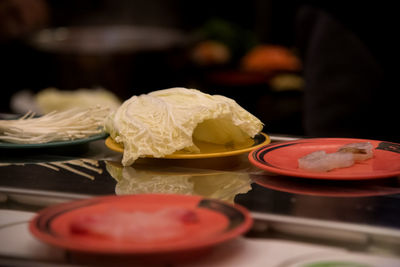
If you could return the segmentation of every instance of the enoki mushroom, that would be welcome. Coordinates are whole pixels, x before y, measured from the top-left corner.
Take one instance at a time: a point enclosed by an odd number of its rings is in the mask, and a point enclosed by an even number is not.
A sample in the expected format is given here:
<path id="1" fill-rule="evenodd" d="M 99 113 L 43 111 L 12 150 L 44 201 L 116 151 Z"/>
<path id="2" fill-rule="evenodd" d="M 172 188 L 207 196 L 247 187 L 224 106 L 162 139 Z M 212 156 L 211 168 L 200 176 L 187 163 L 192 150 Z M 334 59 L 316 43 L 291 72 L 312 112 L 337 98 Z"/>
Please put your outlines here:
<path id="1" fill-rule="evenodd" d="M 31 144 L 44 143 L 56 141 L 65 141 L 84 138 L 103 132 L 103 122 L 109 112 L 109 108 L 97 106 L 92 108 L 80 109 L 76 108 L 60 112 L 52 112 L 40 117 L 34 117 L 35 113 L 29 112 L 21 118 L 17 120 L 0 120 L 0 141 L 23 144 Z"/>

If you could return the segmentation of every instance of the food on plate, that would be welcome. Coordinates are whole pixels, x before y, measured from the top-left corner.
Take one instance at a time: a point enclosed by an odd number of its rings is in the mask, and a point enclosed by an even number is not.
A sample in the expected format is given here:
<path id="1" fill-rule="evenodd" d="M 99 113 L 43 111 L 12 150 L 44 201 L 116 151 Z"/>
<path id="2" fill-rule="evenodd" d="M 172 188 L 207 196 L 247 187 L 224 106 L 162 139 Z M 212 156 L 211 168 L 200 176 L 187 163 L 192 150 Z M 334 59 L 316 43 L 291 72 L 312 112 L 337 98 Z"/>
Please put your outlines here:
<path id="1" fill-rule="evenodd" d="M 193 39 L 196 43 L 192 52 L 196 54 L 192 58 L 194 62 L 200 65 L 211 64 L 231 64 L 235 65 L 240 58 L 250 49 L 255 46 L 258 42 L 254 32 L 229 21 L 219 18 L 212 18 L 205 21 L 203 25 L 202 25 L 193 32 Z"/>
<path id="2" fill-rule="evenodd" d="M 77 108 L 59 112 L 53 112 L 36 118 L 34 113 L 28 113 L 21 118 L 16 120 L 0 120 L 0 141 L 22 144 L 34 144 L 51 142 L 56 141 L 66 141 L 84 138 L 101 133 L 103 130 L 104 119 L 109 113 L 109 108 L 97 106 L 90 108 Z"/>
<path id="3" fill-rule="evenodd" d="M 348 152 L 353 153 L 354 160 L 357 161 L 362 161 L 373 157 L 373 145 L 369 142 L 363 142 L 359 143 L 354 143 L 348 144 L 343 146 L 338 149 L 338 152 Z"/>
<path id="4" fill-rule="evenodd" d="M 281 46 L 271 45 L 258 45 L 248 52 L 243 58 L 241 62 L 241 66 L 243 70 L 255 72 L 266 72 L 268 73 L 272 71 L 298 71 L 301 69 L 301 65 L 300 61 L 290 50 L 286 48 Z"/>
<path id="5" fill-rule="evenodd" d="M 209 95 L 195 89 L 177 88 L 170 88 L 132 97 L 124 102 L 118 109 L 107 117 L 105 124 L 105 129 L 110 135 L 113 140 L 124 147 L 122 163 L 125 166 L 131 165 L 137 158 L 149 156 L 160 158 L 180 150 L 184 150 L 193 153 L 201 152 L 194 142 L 198 141 L 207 142 L 220 145 L 229 146 L 246 142 L 262 131 L 263 126 L 262 122 L 231 99 L 220 95 Z"/>
<path id="6" fill-rule="evenodd" d="M 299 168 L 310 171 L 320 172 L 324 172 L 329 171 L 336 168 L 340 168 L 352 166 L 354 162 L 353 154 L 348 152 L 343 152 L 327 153 L 321 150 L 320 151 L 316 151 L 298 159 Z"/>
<path id="7" fill-rule="evenodd" d="M 205 66 L 210 65 L 219 64 L 223 64 L 227 63 L 230 59 L 231 55 L 228 47 L 220 42 L 211 40 L 207 40 L 199 43 L 193 48 L 192 55 L 192 60 L 199 65 Z"/>
<path id="8" fill-rule="evenodd" d="M 161 242 L 180 238 L 185 236 L 186 232 L 185 226 L 195 224 L 199 222 L 199 218 L 195 210 L 178 207 L 170 207 L 152 211 L 138 211 L 110 210 L 93 214 L 86 214 L 78 217 L 71 221 L 69 228 L 71 234 L 78 235 L 93 235 L 111 239 L 135 242 L 141 243 L 146 242 Z"/>
<path id="9" fill-rule="evenodd" d="M 336 152 L 332 153 L 327 153 L 321 150 L 313 152 L 302 157 L 298 159 L 298 164 L 300 169 L 318 172 L 324 172 L 329 171 L 333 169 L 340 168 L 349 167 L 355 164 L 355 162 L 359 162 L 373 157 L 373 147 L 371 143 L 367 142 L 363 142 L 361 143 L 353 143 L 342 146 Z"/>
<path id="10" fill-rule="evenodd" d="M 92 107 L 97 105 L 110 108 L 111 110 L 115 109 L 119 107 L 121 103 L 119 99 L 112 93 L 102 88 L 94 89 L 89 89 L 83 88 L 75 90 L 60 90 L 56 88 L 47 88 L 37 93 L 34 97 L 35 101 L 41 114 L 45 114 L 54 111 L 61 111 L 73 108 L 85 108 Z"/>

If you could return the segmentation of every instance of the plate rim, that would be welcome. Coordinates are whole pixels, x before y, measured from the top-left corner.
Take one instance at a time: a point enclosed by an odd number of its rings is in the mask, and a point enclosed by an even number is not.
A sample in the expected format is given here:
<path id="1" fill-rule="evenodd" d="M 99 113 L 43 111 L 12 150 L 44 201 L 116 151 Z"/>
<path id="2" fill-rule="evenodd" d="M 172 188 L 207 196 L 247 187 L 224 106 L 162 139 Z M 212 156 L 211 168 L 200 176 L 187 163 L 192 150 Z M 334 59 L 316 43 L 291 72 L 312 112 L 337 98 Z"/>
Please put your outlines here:
<path id="1" fill-rule="evenodd" d="M 251 180 L 261 186 L 267 188 L 277 191 L 293 194 L 312 196 L 325 197 L 335 197 L 340 198 L 347 197 L 351 198 L 358 197 L 366 197 L 388 195 L 396 194 L 400 193 L 400 188 L 398 192 L 384 192 L 384 190 L 379 192 L 365 191 L 360 192 L 336 191 L 333 194 L 333 191 L 329 191 L 327 192 L 323 190 L 319 191 L 313 189 L 308 191 L 301 189 L 297 189 L 293 187 L 286 187 L 268 183 L 262 178 L 255 178 Z M 356 182 L 369 181 L 373 181 L 373 179 L 367 179 L 365 180 L 353 180 L 349 181 L 341 180 L 329 180 L 327 181 L 346 182 Z M 303 179 L 300 177 L 287 177 L 293 179 Z M 313 179 L 317 182 L 319 180 Z M 385 178 L 388 179 L 394 179 L 392 178 Z M 326 181 L 327 179 L 322 180 Z M 276 176 L 279 177 L 281 176 Z"/>
<path id="2" fill-rule="evenodd" d="M 259 144 L 252 146 L 240 149 L 229 151 L 224 152 L 206 153 L 181 154 L 174 154 L 166 155 L 160 159 L 201 159 L 208 158 L 225 157 L 238 155 L 246 153 L 266 145 L 270 144 L 271 140 L 269 136 L 265 132 L 260 132 L 255 136 L 260 136 L 265 139 Z M 114 141 L 111 136 L 108 136 L 105 141 L 105 145 L 110 149 L 116 152 L 122 153 L 124 152 L 123 148 Z M 148 156 L 145 158 L 153 158 Z"/>
<path id="3" fill-rule="evenodd" d="M 146 255 L 164 253 L 174 253 L 201 249 L 217 245 L 235 238 L 248 231 L 253 224 L 253 220 L 248 210 L 242 206 L 236 204 L 234 205 L 223 201 L 192 195 L 166 194 L 138 194 L 134 195 L 125 195 L 121 196 L 115 195 L 110 195 L 72 201 L 48 207 L 38 212 L 29 222 L 29 230 L 32 235 L 41 241 L 57 247 L 73 251 L 91 253 L 103 253 L 111 255 L 121 255 L 125 254 L 138 255 Z M 49 219 L 58 218 L 51 214 L 61 212 L 65 209 L 69 212 L 80 208 L 80 204 L 86 203 L 101 204 L 109 200 L 116 199 L 116 201 L 126 201 L 130 198 L 150 198 L 155 196 L 162 197 L 174 197 L 199 203 L 203 200 L 207 200 L 227 206 L 234 209 L 243 215 L 244 221 L 240 224 L 231 229 L 226 230 L 211 238 L 204 239 L 197 243 L 181 244 L 180 247 L 170 246 L 162 247 L 157 250 L 147 247 L 141 249 L 133 248 L 121 248 L 120 244 L 112 248 L 95 248 L 82 245 L 72 244 L 68 244 L 68 240 L 57 239 L 49 234 L 42 231 L 36 227 L 39 221 L 50 215 Z M 45 220 L 44 223 L 50 227 L 51 221 Z M 223 215 L 220 211 L 213 209 L 211 210 L 218 212 Z M 163 205 L 161 201 L 159 205 Z"/>
<path id="4" fill-rule="evenodd" d="M 68 146 L 77 145 L 83 144 L 102 139 L 106 138 L 109 134 L 105 132 L 100 132 L 100 133 L 84 138 L 62 141 L 57 141 L 44 143 L 26 144 L 20 144 L 4 142 L 0 141 L 0 149 L 32 149 L 51 148 Z"/>
<path id="5" fill-rule="evenodd" d="M 274 148 L 280 146 L 284 146 L 292 144 L 316 141 L 333 141 L 337 140 L 341 141 L 362 142 L 382 142 L 395 144 L 400 145 L 396 143 L 388 141 L 384 141 L 368 139 L 356 138 L 306 138 L 297 140 L 282 142 L 275 143 L 263 146 L 255 149 L 250 152 L 248 156 L 250 163 L 259 168 L 272 173 L 293 177 L 304 178 L 316 179 L 337 180 L 358 180 L 377 179 L 393 177 L 399 175 L 400 175 L 400 170 L 398 171 L 384 172 L 377 174 L 368 175 L 364 174 L 349 174 L 345 176 L 342 174 L 333 174 L 329 172 L 300 172 L 293 170 L 280 169 L 275 167 L 268 166 L 262 163 L 262 162 L 257 155 L 264 150 L 268 148 Z"/>

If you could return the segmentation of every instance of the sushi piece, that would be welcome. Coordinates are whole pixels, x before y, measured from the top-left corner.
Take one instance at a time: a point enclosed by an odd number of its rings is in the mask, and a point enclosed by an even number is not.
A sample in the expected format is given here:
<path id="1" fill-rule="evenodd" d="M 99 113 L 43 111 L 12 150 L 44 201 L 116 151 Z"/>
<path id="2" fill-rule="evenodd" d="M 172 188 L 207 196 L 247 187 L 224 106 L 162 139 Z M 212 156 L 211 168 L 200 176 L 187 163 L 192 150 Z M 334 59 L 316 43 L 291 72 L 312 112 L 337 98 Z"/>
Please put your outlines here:
<path id="1" fill-rule="evenodd" d="M 338 149 L 338 152 L 348 152 L 353 153 L 354 159 L 357 162 L 366 160 L 373 157 L 373 145 L 369 142 L 362 142 L 360 143 L 351 143 L 343 146 Z"/>
<path id="2" fill-rule="evenodd" d="M 172 207 L 158 210 L 153 212 L 137 211 L 132 212 L 120 210 L 112 210 L 90 214 L 84 214 L 73 219 L 70 225 L 70 233 L 77 235 L 93 235 L 116 240 L 122 240 L 134 242 L 158 242 L 171 240 L 185 237 L 186 233 L 185 225 L 192 225 L 199 222 L 199 217 L 193 210 L 184 208 L 176 208 Z"/>
<path id="3" fill-rule="evenodd" d="M 353 153 L 347 152 L 343 152 L 327 153 L 324 151 L 316 151 L 298 159 L 298 164 L 300 169 L 303 169 L 308 171 L 319 172 L 326 172 L 336 168 L 342 168 L 351 166 L 354 164 L 354 160 Z"/>

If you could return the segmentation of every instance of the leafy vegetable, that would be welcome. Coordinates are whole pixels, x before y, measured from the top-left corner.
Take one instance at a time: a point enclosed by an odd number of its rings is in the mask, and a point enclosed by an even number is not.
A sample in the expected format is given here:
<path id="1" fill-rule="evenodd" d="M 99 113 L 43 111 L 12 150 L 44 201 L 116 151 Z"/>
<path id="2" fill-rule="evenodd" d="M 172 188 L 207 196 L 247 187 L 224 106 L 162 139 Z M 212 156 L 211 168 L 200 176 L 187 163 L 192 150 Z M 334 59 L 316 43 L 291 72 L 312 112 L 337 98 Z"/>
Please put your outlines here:
<path id="1" fill-rule="evenodd" d="M 104 106 L 108 107 L 113 110 L 119 107 L 121 103 L 117 97 L 113 93 L 102 88 L 93 89 L 89 89 L 83 88 L 75 90 L 60 90 L 56 88 L 46 88 L 38 93 L 35 97 L 35 100 L 42 114 L 45 114 L 55 110 L 60 111 L 67 110 L 73 108 L 83 108 L 92 107 L 97 105 Z"/>
<path id="2" fill-rule="evenodd" d="M 163 157 L 181 149 L 185 149 L 194 152 L 199 152 L 192 139 L 219 144 L 236 143 L 244 142 L 261 131 L 263 125 L 261 121 L 241 107 L 233 100 L 223 96 L 206 94 L 194 89 L 178 88 L 171 88 L 166 90 L 155 91 L 146 95 L 134 96 L 123 103 L 119 109 L 108 117 L 105 124 L 105 129 L 116 142 L 124 145 L 124 152 L 122 164 L 126 166 L 132 164 L 137 158 L 144 156 Z"/>

